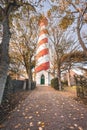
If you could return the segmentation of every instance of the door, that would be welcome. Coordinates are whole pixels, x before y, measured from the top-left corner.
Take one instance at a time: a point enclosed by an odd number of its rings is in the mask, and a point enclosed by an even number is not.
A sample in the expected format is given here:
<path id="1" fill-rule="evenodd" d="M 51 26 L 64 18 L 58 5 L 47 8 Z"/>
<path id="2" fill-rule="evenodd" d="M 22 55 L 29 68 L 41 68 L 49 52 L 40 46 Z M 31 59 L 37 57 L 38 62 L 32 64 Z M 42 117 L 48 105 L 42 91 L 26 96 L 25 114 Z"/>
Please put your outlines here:
<path id="1" fill-rule="evenodd" d="M 45 77 L 42 73 L 41 78 L 41 84 L 45 84 Z"/>

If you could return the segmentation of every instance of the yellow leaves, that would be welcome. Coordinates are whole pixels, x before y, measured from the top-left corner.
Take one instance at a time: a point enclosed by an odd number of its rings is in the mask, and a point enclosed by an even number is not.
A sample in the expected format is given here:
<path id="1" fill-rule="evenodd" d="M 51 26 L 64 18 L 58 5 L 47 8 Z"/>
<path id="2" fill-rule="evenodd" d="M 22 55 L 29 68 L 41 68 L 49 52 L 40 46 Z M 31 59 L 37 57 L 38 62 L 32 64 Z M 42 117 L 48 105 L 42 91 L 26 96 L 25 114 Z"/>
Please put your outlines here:
<path id="1" fill-rule="evenodd" d="M 43 128 L 45 126 L 44 122 L 42 122 L 41 125 Z"/>
<path id="2" fill-rule="evenodd" d="M 40 25 L 42 21 L 42 24 L 44 22 L 46 26 L 48 24 L 48 20 L 47 19 L 44 15 L 40 15 L 39 18 L 38 24 Z"/>
<path id="3" fill-rule="evenodd" d="M 29 4 L 28 5 L 29 10 L 34 11 L 36 11 L 34 7 L 35 6 L 33 6 Z"/>
<path id="4" fill-rule="evenodd" d="M 16 129 L 20 127 L 22 125 L 19 123 L 16 125 L 15 126 Z"/>
<path id="5" fill-rule="evenodd" d="M 50 17 L 51 15 L 51 11 L 49 9 L 47 12 L 47 16 Z"/>
<path id="6" fill-rule="evenodd" d="M 27 11 L 36 11 L 34 7 L 35 6 L 30 5 L 32 4 L 27 3 L 23 5 L 23 10 L 25 14 Z"/>
<path id="7" fill-rule="evenodd" d="M 17 109 L 17 113 L 18 112 L 21 110 Z"/>
<path id="8" fill-rule="evenodd" d="M 43 128 L 41 127 L 39 127 L 39 130 L 43 130 Z"/>
<path id="9" fill-rule="evenodd" d="M 71 15 L 67 15 L 65 16 L 60 20 L 59 27 L 62 29 L 67 29 L 69 25 L 71 25 L 73 23 L 74 19 L 75 18 Z"/>
<path id="10" fill-rule="evenodd" d="M 59 11 L 57 9 L 59 8 L 56 6 L 52 6 L 52 8 L 51 9 L 47 11 L 47 15 L 49 19 L 50 18 L 52 13 L 55 12 Z"/>
<path id="11" fill-rule="evenodd" d="M 61 7 L 59 7 L 61 11 L 63 11 L 69 6 L 69 2 L 66 1 L 66 0 L 62 0 L 59 2 L 60 6 Z"/>
<path id="12" fill-rule="evenodd" d="M 79 125 L 75 124 L 73 125 L 76 127 Z"/>
<path id="13" fill-rule="evenodd" d="M 41 121 L 39 121 L 38 124 L 39 126 L 41 123 Z"/>
<path id="14" fill-rule="evenodd" d="M 39 117 L 40 116 L 38 111 L 36 111 L 35 114 Z"/>
<path id="15" fill-rule="evenodd" d="M 64 118 L 63 114 L 62 116 L 61 114 L 61 118 Z"/>
<path id="16" fill-rule="evenodd" d="M 36 114 L 38 114 L 38 111 L 36 111 Z"/>
<path id="17" fill-rule="evenodd" d="M 28 119 L 28 116 L 25 116 L 25 119 Z"/>
<path id="18" fill-rule="evenodd" d="M 75 128 L 73 126 L 69 126 L 71 127 L 69 128 L 73 130 Z"/>
<path id="19" fill-rule="evenodd" d="M 87 60 L 85 54 L 81 51 L 76 51 L 74 52 L 65 54 L 61 59 L 61 63 L 68 62 L 72 61 L 74 63 L 75 62 L 79 62 Z"/>
<path id="20" fill-rule="evenodd" d="M 51 10 L 52 11 L 56 11 L 58 7 L 57 6 L 53 6 Z"/>
<path id="21" fill-rule="evenodd" d="M 41 129 L 45 127 L 45 123 L 40 121 L 38 123 L 39 129 Z"/>
<path id="22" fill-rule="evenodd" d="M 83 128 L 79 126 L 79 128 L 78 126 L 79 130 L 83 130 Z"/>
<path id="23" fill-rule="evenodd" d="M 81 119 L 85 118 L 84 117 L 84 114 L 81 113 Z"/>
<path id="24" fill-rule="evenodd" d="M 30 127 L 34 126 L 33 122 L 30 122 Z"/>
<path id="25" fill-rule="evenodd" d="M 32 119 L 34 117 L 30 116 L 29 115 L 29 119 Z"/>

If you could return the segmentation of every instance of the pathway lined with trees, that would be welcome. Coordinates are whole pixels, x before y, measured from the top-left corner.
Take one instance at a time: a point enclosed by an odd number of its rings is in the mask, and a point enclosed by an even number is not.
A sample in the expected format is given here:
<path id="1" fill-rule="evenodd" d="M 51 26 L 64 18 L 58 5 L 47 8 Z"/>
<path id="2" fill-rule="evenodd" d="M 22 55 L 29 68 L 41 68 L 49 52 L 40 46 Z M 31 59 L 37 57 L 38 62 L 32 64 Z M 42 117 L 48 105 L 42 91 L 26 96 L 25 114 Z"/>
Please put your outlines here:
<path id="1" fill-rule="evenodd" d="M 78 102 L 72 98 L 76 95 L 72 95 L 66 92 L 61 91 L 57 91 L 50 87 L 44 86 L 40 87 L 37 87 L 30 95 L 13 110 L 10 114 L 7 120 L 3 123 L 3 128 L 0 130 L 87 130 L 87 125 L 86 120 L 87 122 L 87 107 L 83 104 L 79 102 Z"/>
<path id="2" fill-rule="evenodd" d="M 48 29 L 49 27 L 48 32 L 50 40 L 48 41 L 52 44 L 50 44 L 53 53 L 52 58 L 53 67 L 51 68 L 56 72 L 57 70 L 57 76 L 59 80 L 59 88 L 61 91 L 61 73 L 63 70 L 67 70 L 69 72 L 72 67 L 76 63 L 77 63 L 86 64 L 87 58 L 87 47 L 86 43 L 87 39 L 87 26 L 86 28 L 87 20 L 87 1 L 83 0 L 73 0 L 75 1 L 69 0 L 58 0 L 60 1 L 54 0 L 46 0 L 45 2 L 42 0 L 34 1 L 36 0 L 28 0 L 30 1 L 24 0 L 1 0 L 0 3 L 0 104 L 1 104 L 8 73 L 13 74 L 17 76 L 25 76 L 20 74 L 25 68 L 25 72 L 29 80 L 29 89 L 31 89 L 32 75 L 32 69 L 35 65 L 35 51 L 37 43 L 38 37 L 38 23 L 43 13 L 45 14 L 49 22 Z M 76 59 L 77 55 L 79 55 L 79 59 Z M 80 56 L 82 56 L 82 59 L 80 59 Z M 67 84 L 70 86 L 70 83 Z M 80 67 L 80 65 L 77 66 Z M 23 68 L 22 70 L 20 69 Z"/>
<path id="3" fill-rule="evenodd" d="M 8 78 L 8 74 L 12 79 L 12 75 L 17 81 L 17 78 L 21 79 L 24 78 L 28 78 L 28 86 L 29 91 L 32 87 L 33 79 L 33 75 L 32 70 L 35 66 L 36 58 L 36 52 L 37 42 L 39 35 L 39 29 L 38 24 L 43 16 L 43 11 L 48 20 L 49 24 L 47 28 L 49 37 L 49 44 L 50 52 L 53 52 L 50 56 L 51 64 L 52 65 L 50 69 L 53 73 L 54 77 L 57 76 L 59 85 L 59 90 L 63 89 L 62 88 L 61 80 L 62 78 L 62 74 L 68 72 L 68 86 L 71 86 L 70 81 L 70 70 L 78 68 L 85 71 L 85 77 L 87 72 L 87 70 L 80 64 L 87 66 L 87 30 L 87 1 L 85 0 L 54 0 L 46 0 L 45 2 L 42 0 L 35 1 L 35 0 L 30 1 L 24 0 L 0 0 L 0 106 L 5 92 L 6 85 Z M 2 130 L 16 130 L 14 129 L 21 130 L 87 130 L 87 122 L 86 124 L 87 117 L 86 112 L 87 114 L 87 107 L 73 99 L 70 93 L 55 90 L 50 87 L 38 87 L 31 93 L 30 93 L 26 100 L 22 101 L 10 114 L 7 120 L 0 126 Z M 81 82 L 77 79 L 77 87 L 78 85 L 77 96 L 85 97 L 86 94 L 87 80 L 82 77 Z"/>

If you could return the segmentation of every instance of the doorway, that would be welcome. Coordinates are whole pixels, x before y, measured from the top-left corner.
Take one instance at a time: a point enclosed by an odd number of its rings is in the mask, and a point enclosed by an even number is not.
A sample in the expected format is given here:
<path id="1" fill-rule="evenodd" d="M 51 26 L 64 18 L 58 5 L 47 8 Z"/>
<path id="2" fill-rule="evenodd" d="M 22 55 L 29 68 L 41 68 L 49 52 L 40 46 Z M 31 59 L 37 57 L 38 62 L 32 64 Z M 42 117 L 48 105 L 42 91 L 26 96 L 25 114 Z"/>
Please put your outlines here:
<path id="1" fill-rule="evenodd" d="M 41 84 L 45 84 L 45 77 L 42 73 L 41 78 Z"/>

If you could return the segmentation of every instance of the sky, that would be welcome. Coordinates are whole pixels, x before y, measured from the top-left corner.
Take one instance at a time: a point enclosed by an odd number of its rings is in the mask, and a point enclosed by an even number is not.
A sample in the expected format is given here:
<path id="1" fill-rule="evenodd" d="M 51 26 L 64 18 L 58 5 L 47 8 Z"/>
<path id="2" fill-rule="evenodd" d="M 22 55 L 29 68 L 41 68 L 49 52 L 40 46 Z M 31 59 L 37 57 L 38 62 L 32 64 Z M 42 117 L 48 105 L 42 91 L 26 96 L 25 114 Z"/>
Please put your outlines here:
<path id="1" fill-rule="evenodd" d="M 44 14 L 51 8 L 50 4 L 48 2 L 44 2 L 44 5 L 43 10 Z"/>
<path id="2" fill-rule="evenodd" d="M 46 13 L 51 7 L 50 3 L 46 0 L 47 1 L 43 1 L 42 4 L 43 5 L 39 8 L 36 9 L 41 13 L 44 13 L 42 14 L 46 15 Z"/>

